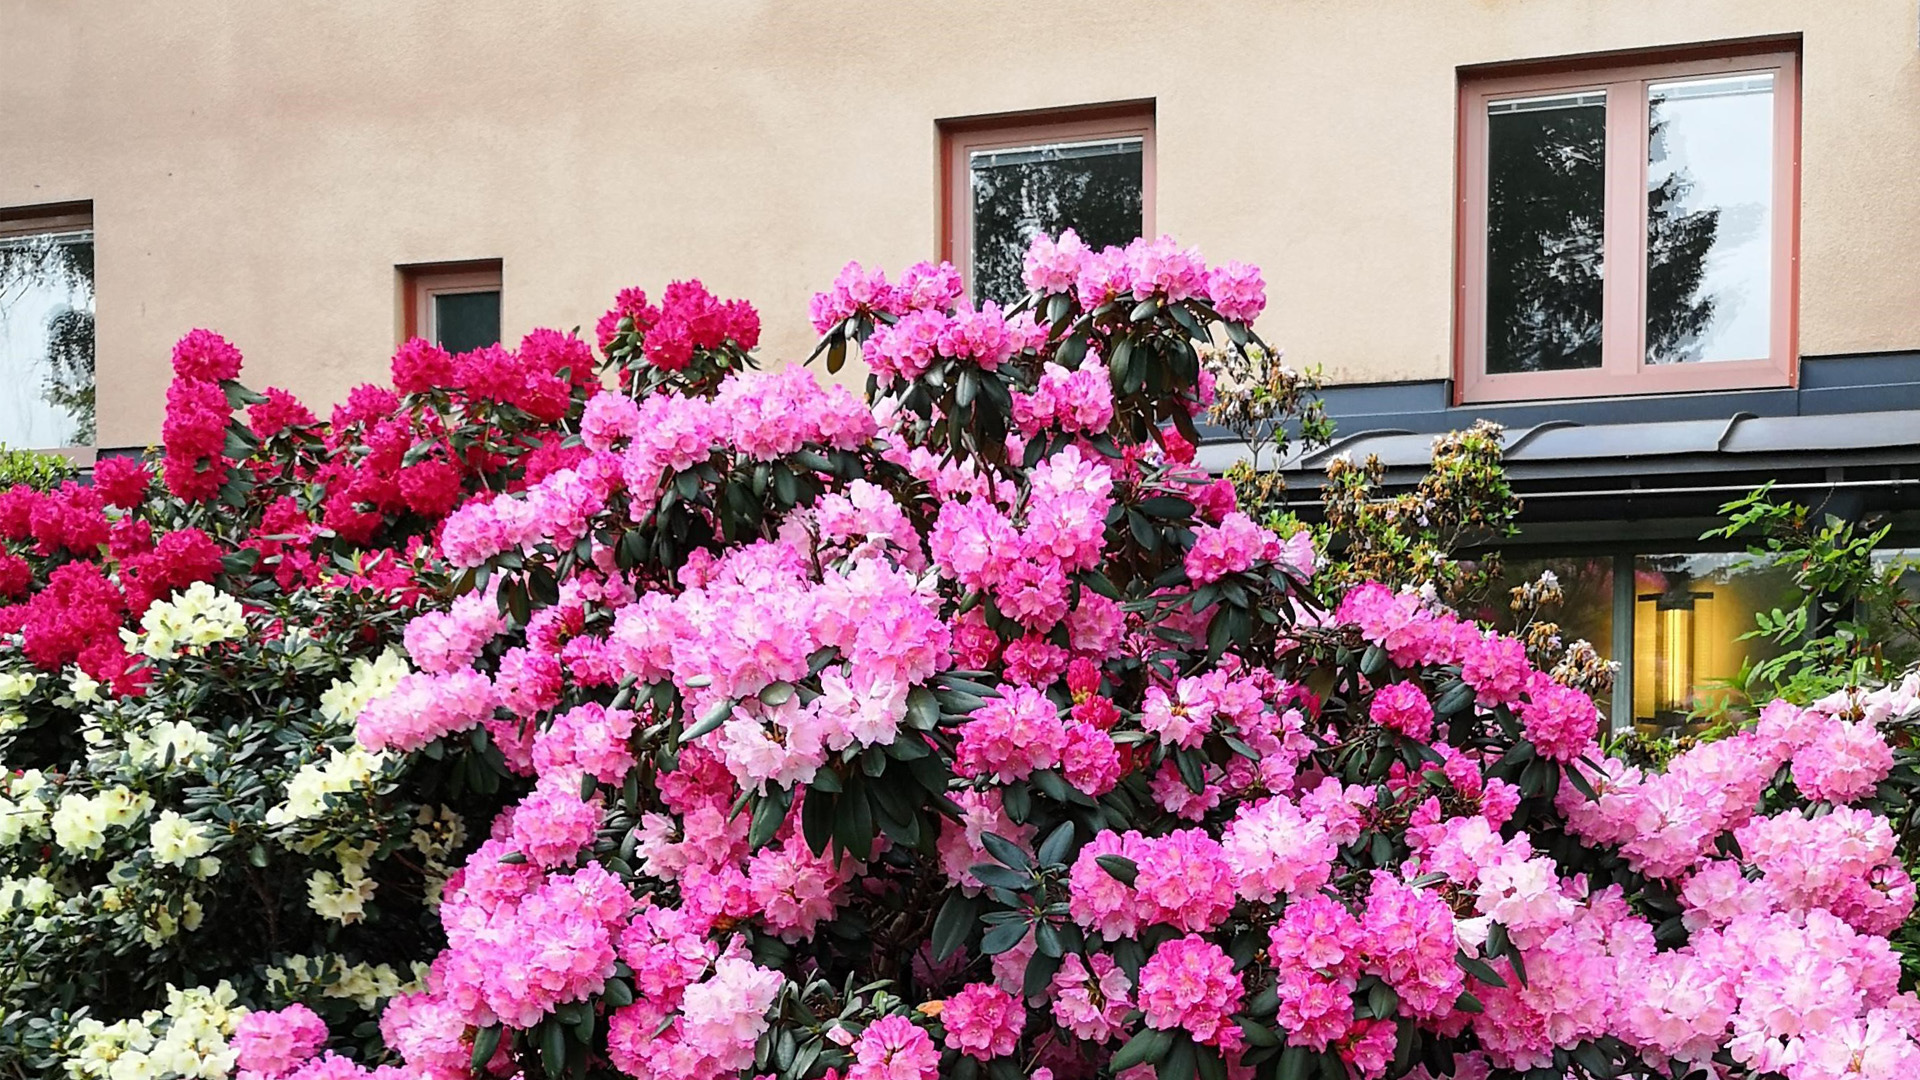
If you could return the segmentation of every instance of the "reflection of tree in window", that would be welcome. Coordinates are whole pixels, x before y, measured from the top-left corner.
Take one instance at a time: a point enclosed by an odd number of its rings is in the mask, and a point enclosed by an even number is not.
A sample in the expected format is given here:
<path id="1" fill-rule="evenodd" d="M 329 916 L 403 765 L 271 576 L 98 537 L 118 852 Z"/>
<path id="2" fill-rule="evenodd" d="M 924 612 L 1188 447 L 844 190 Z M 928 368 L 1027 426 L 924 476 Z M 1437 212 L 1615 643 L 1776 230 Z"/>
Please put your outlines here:
<path id="1" fill-rule="evenodd" d="M 1606 107 L 1601 93 L 1493 104 L 1488 119 L 1487 308 L 1486 363 L 1490 374 L 1598 368 L 1601 362 Z"/>
<path id="2" fill-rule="evenodd" d="M 15 346 L 14 338 L 26 336 L 27 328 L 3 325 L 22 313 L 40 323 L 46 337 L 43 356 L 4 355 L 9 377 L 16 380 L 40 368 L 39 400 L 52 409 L 16 406 L 19 417 L 7 417 L 7 426 L 21 426 L 28 432 L 0 432 L 18 442 L 38 442 L 45 446 L 89 443 L 95 435 L 95 334 L 93 304 L 94 253 L 91 233 L 39 234 L 0 242 L 0 345 Z M 56 430 L 44 432 L 47 422 Z"/>
<path id="3" fill-rule="evenodd" d="M 1647 264 L 1647 363 L 1660 364 L 1699 360 L 1701 334 L 1713 323 L 1715 297 L 1701 294 L 1707 258 L 1719 229 L 1720 207 L 1708 207 L 1688 212 L 1686 204 L 1695 184 L 1687 170 L 1679 168 L 1648 189 Z M 1649 159 L 1654 163 L 1665 161 L 1668 121 L 1661 116 L 1661 102 L 1655 100 L 1650 106 Z"/>
<path id="4" fill-rule="evenodd" d="M 972 277 L 975 299 L 1007 304 L 1025 293 L 1021 278 L 1023 258 L 1032 237 L 1043 232 L 1051 236 L 1071 227 L 1093 248 L 1126 243 L 1140 236 L 1142 224 L 1143 141 L 1133 138 L 1098 142 L 975 152 L 971 156 L 973 212 Z"/>

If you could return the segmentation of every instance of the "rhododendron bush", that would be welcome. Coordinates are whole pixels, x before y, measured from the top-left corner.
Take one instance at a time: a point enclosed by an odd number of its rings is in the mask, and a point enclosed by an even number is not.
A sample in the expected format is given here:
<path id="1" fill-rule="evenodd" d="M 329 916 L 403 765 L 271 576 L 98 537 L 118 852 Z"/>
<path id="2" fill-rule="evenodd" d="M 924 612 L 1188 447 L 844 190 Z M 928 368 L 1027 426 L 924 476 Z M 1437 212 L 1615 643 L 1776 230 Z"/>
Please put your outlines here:
<path id="1" fill-rule="evenodd" d="M 135 620 L 125 562 L 91 559 L 101 540 L 29 555 L 23 591 L 51 612 L 120 595 L 111 650 L 87 636 L 70 662 L 120 695 L 78 734 L 87 765 L 15 784 L 32 806 L 20 844 L 58 850 L 15 928 L 90 908 L 122 875 L 284 864 L 314 875 L 297 911 L 325 923 L 365 892 L 344 966 L 415 950 L 421 970 L 358 980 L 368 1019 L 343 1018 L 337 977 L 292 978 L 272 956 L 204 973 L 145 1015 L 83 1017 L 43 1041 L 73 1075 L 167 1075 L 157 1055 L 278 1077 L 984 1078 L 1670 1076 L 1906 1077 L 1920 1069 L 1920 1007 L 1888 942 L 1915 903 L 1892 823 L 1915 776 L 1903 729 L 1920 706 L 1920 680 L 1765 710 L 1751 731 L 1685 752 L 1656 774 L 1607 756 L 1592 698 L 1535 668 L 1524 645 L 1378 582 L 1318 596 L 1313 544 L 1260 527 L 1192 458 L 1212 389 L 1203 354 L 1264 347 L 1249 326 L 1266 303 L 1259 271 L 1158 241 L 1093 252 L 1069 234 L 1034 241 L 1019 304 L 973 306 L 951 266 L 845 270 L 810 309 L 830 368 L 857 353 L 871 373 L 864 398 L 795 368 L 754 371 L 757 314 L 691 284 L 621 295 L 596 330 L 601 361 L 561 334 L 454 358 L 412 342 L 396 358 L 387 418 L 314 425 L 304 451 L 182 435 L 195 412 L 170 412 L 165 499 L 180 527 L 219 528 L 207 499 L 254 508 L 284 482 L 298 512 L 234 535 L 197 574 L 167 572 Z M 288 719 L 268 756 L 301 753 L 325 780 L 260 771 L 268 796 L 141 773 L 135 749 L 217 726 L 193 708 L 181 665 L 274 662 L 241 649 L 307 650 L 311 623 L 346 635 L 327 656 L 359 665 L 293 711 L 351 718 L 324 729 Z M 276 614 L 296 595 L 316 609 L 387 595 L 401 631 Z M 176 914 L 158 949 L 190 950 L 221 929 Z M 185 364 L 180 379 L 239 396 L 231 371 Z M 167 735 L 115 721 L 176 701 Z M 401 816 L 464 825 L 402 841 Z M 91 566 L 86 593 L 53 581 L 69 565 Z M 53 549 L 33 514 L 17 542 Z"/>

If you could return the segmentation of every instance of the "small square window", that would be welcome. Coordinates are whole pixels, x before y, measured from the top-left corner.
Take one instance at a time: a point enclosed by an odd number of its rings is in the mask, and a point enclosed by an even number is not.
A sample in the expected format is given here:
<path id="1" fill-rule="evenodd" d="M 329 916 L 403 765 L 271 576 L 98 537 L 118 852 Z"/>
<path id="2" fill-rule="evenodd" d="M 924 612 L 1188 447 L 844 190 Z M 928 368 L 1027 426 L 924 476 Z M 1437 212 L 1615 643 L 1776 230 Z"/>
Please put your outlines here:
<path id="1" fill-rule="evenodd" d="M 494 260 L 401 267 L 405 287 L 402 339 L 418 336 L 433 342 L 450 352 L 464 352 L 498 343 L 501 338 L 501 262 Z"/>
<path id="2" fill-rule="evenodd" d="M 1495 72 L 1464 77 L 1461 86 L 1460 278 L 1456 322 L 1460 401 L 1473 402 L 1791 385 L 1794 374 L 1794 205 L 1797 198 L 1797 54 L 1748 48 L 1719 55 L 1703 50 L 1632 65 L 1573 63 L 1535 74 Z"/>
<path id="3" fill-rule="evenodd" d="M 1007 304 L 1024 294 L 1021 268 L 1032 237 L 1072 229 L 1090 246 L 1124 245 L 1152 230 L 1154 130 L 1152 105 L 1143 104 L 943 122 L 946 162 L 943 226 L 945 254 L 960 268 L 975 301 Z"/>
<path id="4" fill-rule="evenodd" d="M 91 203 L 0 210 L 0 443 L 12 448 L 57 449 L 92 445 L 95 437 L 95 378 L 94 235 Z"/>

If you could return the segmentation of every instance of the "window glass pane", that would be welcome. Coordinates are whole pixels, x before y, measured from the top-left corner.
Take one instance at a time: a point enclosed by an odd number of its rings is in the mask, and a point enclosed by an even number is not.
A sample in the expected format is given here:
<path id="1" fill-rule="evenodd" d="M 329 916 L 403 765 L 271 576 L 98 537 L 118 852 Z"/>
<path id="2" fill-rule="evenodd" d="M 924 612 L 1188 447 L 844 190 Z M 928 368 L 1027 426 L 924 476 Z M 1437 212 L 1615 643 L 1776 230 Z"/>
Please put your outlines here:
<path id="1" fill-rule="evenodd" d="M 1669 730 L 1684 727 L 1689 711 L 1717 708 L 1729 701 L 1728 683 L 1737 677 L 1745 665 L 1778 655 L 1779 647 L 1760 639 L 1739 640 L 1755 626 L 1755 611 L 1771 611 L 1797 602 L 1799 595 L 1788 572 L 1749 565 L 1748 557 L 1739 553 L 1636 557 L 1633 688 L 1636 725 Z"/>
<path id="2" fill-rule="evenodd" d="M 1602 659 L 1613 660 L 1613 558 L 1609 556 L 1569 556 L 1563 557 L 1504 560 L 1501 577 L 1490 590 L 1485 605 L 1471 613 L 1480 620 L 1507 634 L 1520 634 L 1549 622 L 1558 627 L 1558 637 L 1563 644 L 1585 639 Z M 1515 611 L 1513 589 L 1532 585 L 1535 596 L 1547 596 L 1549 601 Z M 1611 694 L 1595 696 L 1602 715 L 1609 715 Z"/>
<path id="3" fill-rule="evenodd" d="M 1007 304 L 1025 294 L 1021 266 L 1031 239 L 1040 232 L 1053 236 L 1070 227 L 1094 249 L 1128 243 L 1142 234 L 1143 140 L 1133 137 L 1089 142 L 1052 144 L 972 153 L 970 157 L 973 221 L 971 282 L 976 300 Z"/>
<path id="4" fill-rule="evenodd" d="M 1648 221 L 1646 363 L 1766 359 L 1770 352 L 1770 311 L 1773 157 L 1773 75 L 1765 73 L 1651 84 L 1649 88 Z"/>
<path id="5" fill-rule="evenodd" d="M 94 291 L 93 236 L 90 230 L 0 238 L 0 441 L 11 447 L 46 448 L 90 444 L 94 437 Z"/>
<path id="6" fill-rule="evenodd" d="M 437 344 L 452 352 L 462 352 L 498 343 L 500 339 L 500 294 L 497 290 L 488 292 L 442 293 L 433 295 L 434 313 L 434 335 Z"/>
<path id="7" fill-rule="evenodd" d="M 1596 368 L 1601 365 L 1606 101 L 1602 91 L 1494 102 L 1488 106 L 1488 157 L 1486 363 L 1489 374 Z"/>

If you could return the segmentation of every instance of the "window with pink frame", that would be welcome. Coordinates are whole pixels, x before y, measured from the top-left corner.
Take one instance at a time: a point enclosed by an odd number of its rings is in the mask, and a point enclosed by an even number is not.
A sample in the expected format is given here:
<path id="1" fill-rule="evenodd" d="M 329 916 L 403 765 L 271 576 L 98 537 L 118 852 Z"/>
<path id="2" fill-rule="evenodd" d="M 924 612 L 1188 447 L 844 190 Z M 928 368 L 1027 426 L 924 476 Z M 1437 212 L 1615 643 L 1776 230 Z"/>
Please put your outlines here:
<path id="1" fill-rule="evenodd" d="M 975 301 L 1009 303 L 1022 295 L 1021 262 L 1034 234 L 1056 235 L 1070 227 L 1093 248 L 1125 243 L 1152 232 L 1154 193 L 1154 103 L 1133 102 L 942 121 L 943 163 L 942 249 L 960 270 Z"/>
<path id="2" fill-rule="evenodd" d="M 1796 52 L 1775 48 L 1711 55 L 1695 52 L 1637 63 L 1494 71 L 1462 76 L 1458 283 L 1456 321 L 1457 397 L 1464 402 L 1640 394 L 1791 385 L 1795 376 L 1798 89 Z"/>

